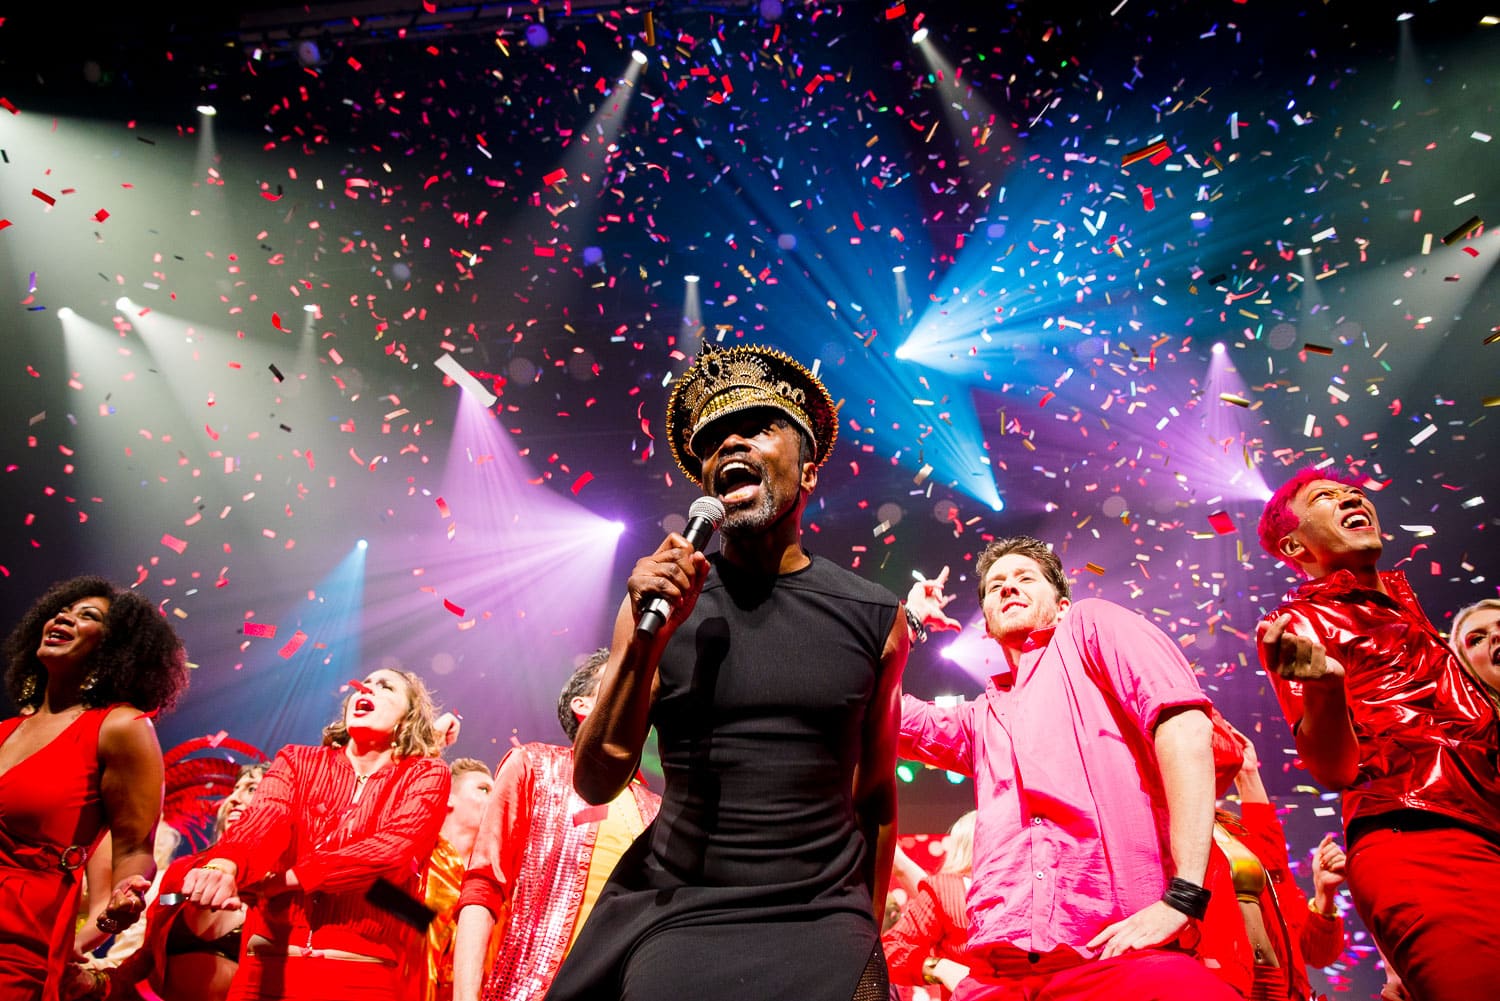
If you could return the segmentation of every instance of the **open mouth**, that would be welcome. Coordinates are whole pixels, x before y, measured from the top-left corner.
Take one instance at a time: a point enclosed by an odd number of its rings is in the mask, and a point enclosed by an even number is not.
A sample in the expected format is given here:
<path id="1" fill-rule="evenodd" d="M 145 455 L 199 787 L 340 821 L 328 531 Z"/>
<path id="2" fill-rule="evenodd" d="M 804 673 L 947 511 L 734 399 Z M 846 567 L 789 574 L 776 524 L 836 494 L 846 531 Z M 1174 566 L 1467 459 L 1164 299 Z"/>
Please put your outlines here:
<path id="1" fill-rule="evenodd" d="M 745 500 L 754 494 L 761 484 L 761 473 L 748 463 L 740 460 L 731 460 L 715 471 L 715 486 L 717 492 L 725 503 L 733 503 Z"/>
<path id="2" fill-rule="evenodd" d="M 66 643 L 72 639 L 72 635 L 66 631 L 61 629 L 54 628 L 47 630 L 44 637 L 48 642 L 61 643 Z"/>
<path id="3" fill-rule="evenodd" d="M 1353 530 L 1368 529 L 1373 527 L 1373 522 L 1369 515 L 1362 511 L 1356 511 L 1344 517 L 1340 523 L 1345 530 Z"/>
<path id="4" fill-rule="evenodd" d="M 373 700 L 367 696 L 362 696 L 354 701 L 353 705 L 353 709 L 356 714 L 363 714 L 375 711 L 375 704 Z"/>
<path id="5" fill-rule="evenodd" d="M 1022 609 L 1026 607 L 1025 603 L 1020 601 L 1012 600 L 1002 604 L 1001 610 L 1002 614 L 1006 613 L 1014 609 Z"/>

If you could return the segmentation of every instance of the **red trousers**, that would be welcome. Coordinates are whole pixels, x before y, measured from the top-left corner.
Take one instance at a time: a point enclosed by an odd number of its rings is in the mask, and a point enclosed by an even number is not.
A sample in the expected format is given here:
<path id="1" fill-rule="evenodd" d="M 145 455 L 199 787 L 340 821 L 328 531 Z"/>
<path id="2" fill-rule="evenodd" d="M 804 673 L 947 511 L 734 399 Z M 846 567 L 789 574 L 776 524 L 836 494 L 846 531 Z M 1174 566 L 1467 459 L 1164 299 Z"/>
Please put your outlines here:
<path id="1" fill-rule="evenodd" d="M 1500 884 L 1500 844 L 1462 827 L 1442 827 L 1416 830 L 1371 829 L 1359 837 L 1348 853 L 1348 884 L 1356 909 L 1387 959 L 1400 974 L 1413 1001 L 1468 1001 L 1495 996 L 1500 984 L 1500 939 L 1494 928 L 1494 896 Z"/>
<path id="2" fill-rule="evenodd" d="M 408 1001 L 408 992 L 404 991 L 400 975 L 395 965 L 309 957 L 244 956 L 232 984 L 229 997 L 230 1001 Z"/>
<path id="3" fill-rule="evenodd" d="M 1065 999 L 1117 1001 L 1243 1001 L 1240 995 L 1195 958 L 1183 952 L 1166 950 L 1140 950 L 1106 960 L 1088 961 L 1056 972 L 992 979 L 983 973 L 960 982 L 952 1001 L 1061 1001 Z"/>

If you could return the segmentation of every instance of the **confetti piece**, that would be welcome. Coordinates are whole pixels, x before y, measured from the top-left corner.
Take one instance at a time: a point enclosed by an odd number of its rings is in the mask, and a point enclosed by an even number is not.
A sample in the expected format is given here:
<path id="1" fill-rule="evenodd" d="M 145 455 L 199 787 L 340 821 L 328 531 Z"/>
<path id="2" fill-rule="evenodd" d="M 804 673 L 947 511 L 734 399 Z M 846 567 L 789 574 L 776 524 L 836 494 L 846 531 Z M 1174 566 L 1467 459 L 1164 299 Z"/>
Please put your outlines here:
<path id="1" fill-rule="evenodd" d="M 277 625 L 255 622 L 245 622 L 242 626 L 242 634 L 248 637 L 263 638 L 274 638 L 277 631 Z"/>
<path id="2" fill-rule="evenodd" d="M 1164 154 L 1170 155 L 1171 149 L 1165 141 L 1158 141 L 1126 154 L 1122 159 L 1121 166 L 1128 167 L 1144 159 L 1153 159 Z"/>
<path id="3" fill-rule="evenodd" d="M 169 534 L 164 534 L 161 539 L 161 544 L 171 549 L 181 555 L 186 550 L 188 543 Z"/>
<path id="4" fill-rule="evenodd" d="M 481 401 L 483 406 L 487 408 L 494 405 L 498 398 L 491 393 L 460 364 L 451 354 L 445 353 L 433 363 L 459 386 Z"/>
<path id="5" fill-rule="evenodd" d="M 1237 406 L 1247 408 L 1251 406 L 1251 401 L 1245 398 L 1235 394 L 1225 392 L 1220 394 L 1219 399 L 1223 402 Z"/>
<path id="6" fill-rule="evenodd" d="M 576 497 L 585 486 L 594 479 L 592 472 L 586 471 L 573 482 L 571 489 L 573 493 Z"/>
<path id="7" fill-rule="evenodd" d="M 1091 573 L 1102 576 L 1106 573 L 1105 568 L 1094 563 L 1089 562 L 1085 564 L 1085 570 Z"/>
<path id="8" fill-rule="evenodd" d="M 446 609 L 453 614 L 461 618 L 465 613 L 465 609 L 458 605 L 447 599 L 443 599 L 443 604 Z"/>
<path id="9" fill-rule="evenodd" d="M 308 638 L 307 634 L 299 629 L 293 635 L 283 647 L 277 652 L 282 659 L 289 659 L 298 651 Z"/>
<path id="10" fill-rule="evenodd" d="M 362 680 L 356 679 L 351 679 L 347 682 L 348 686 L 363 694 L 370 695 L 372 691 Z"/>
<path id="11" fill-rule="evenodd" d="M 607 818 L 609 813 L 609 804 L 601 804 L 583 808 L 575 812 L 571 818 L 574 826 L 580 826 L 591 823 L 601 822 Z"/>
<path id="12" fill-rule="evenodd" d="M 1472 216 L 1442 238 L 1441 242 L 1445 245 L 1450 245 L 1470 236 L 1483 225 L 1483 220 L 1478 216 Z"/>
<path id="13" fill-rule="evenodd" d="M 274 363 L 267 366 L 277 383 L 283 382 L 285 378 L 283 374 Z"/>
<path id="14" fill-rule="evenodd" d="M 56 200 L 54 197 L 34 188 L 31 193 L 35 197 L 42 201 L 50 207 L 55 206 Z"/>
<path id="15" fill-rule="evenodd" d="M 1210 524 L 1218 535 L 1224 535 L 1236 532 L 1237 528 L 1230 514 L 1224 510 L 1210 513 L 1208 517 Z"/>
<path id="16" fill-rule="evenodd" d="M 93 215 L 96 222 L 102 223 L 110 218 L 110 214 L 106 209 L 101 208 Z"/>
<path id="17" fill-rule="evenodd" d="M 451 517 L 451 510 L 443 497 L 440 496 L 436 498 L 436 504 L 439 510 L 441 516 L 445 519 Z"/>
<path id="18" fill-rule="evenodd" d="M 284 327 L 279 313 L 273 312 L 272 319 L 272 326 L 279 331 L 286 332 L 286 328 Z"/>
<path id="19" fill-rule="evenodd" d="M 1309 343 L 1303 343 L 1303 350 L 1307 352 L 1322 355 L 1333 355 L 1333 348 L 1326 346 Z"/>

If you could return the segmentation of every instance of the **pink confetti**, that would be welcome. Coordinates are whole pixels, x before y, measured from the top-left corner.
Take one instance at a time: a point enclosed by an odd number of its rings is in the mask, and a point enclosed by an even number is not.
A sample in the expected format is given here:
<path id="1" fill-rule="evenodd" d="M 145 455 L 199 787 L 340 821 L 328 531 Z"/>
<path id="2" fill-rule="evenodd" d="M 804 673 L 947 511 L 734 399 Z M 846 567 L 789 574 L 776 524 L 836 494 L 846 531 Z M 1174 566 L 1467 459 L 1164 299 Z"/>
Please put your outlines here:
<path id="1" fill-rule="evenodd" d="M 303 631 L 299 629 L 294 634 L 288 642 L 280 649 L 279 654 L 283 659 L 290 659 L 305 642 L 308 637 Z"/>
<path id="2" fill-rule="evenodd" d="M 243 634 L 248 637 L 265 638 L 275 638 L 278 627 L 274 624 L 251 622 L 245 622 L 242 628 Z"/>
<path id="3" fill-rule="evenodd" d="M 574 813 L 571 819 L 574 826 L 580 826 L 591 823 L 600 822 L 607 818 L 609 811 L 608 803 L 586 807 Z"/>
<path id="4" fill-rule="evenodd" d="M 164 534 L 161 540 L 162 544 L 180 554 L 184 552 L 187 547 L 187 542 L 177 538 L 169 534 Z"/>
<path id="5" fill-rule="evenodd" d="M 451 510 L 443 497 L 436 497 L 436 503 L 442 517 L 447 518 L 451 517 Z"/>

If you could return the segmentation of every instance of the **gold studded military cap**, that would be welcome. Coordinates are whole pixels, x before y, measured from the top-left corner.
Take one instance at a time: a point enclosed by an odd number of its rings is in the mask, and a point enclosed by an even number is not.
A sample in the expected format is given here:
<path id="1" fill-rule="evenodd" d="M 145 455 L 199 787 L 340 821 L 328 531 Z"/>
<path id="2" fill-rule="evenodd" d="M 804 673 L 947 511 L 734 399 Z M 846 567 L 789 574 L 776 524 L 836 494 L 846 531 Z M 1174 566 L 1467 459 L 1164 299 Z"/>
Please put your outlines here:
<path id="1" fill-rule="evenodd" d="M 813 440 L 815 464 L 821 466 L 831 453 L 839 429 L 835 404 L 825 386 L 811 371 L 782 351 L 763 346 L 739 345 L 721 350 L 706 344 L 694 362 L 676 382 L 669 397 L 665 422 L 669 444 L 676 463 L 696 483 L 701 481 L 701 459 L 692 446 L 701 430 L 720 417 L 755 408 L 772 408 L 782 412 Z"/>

